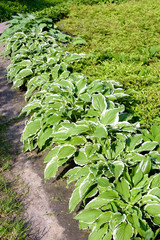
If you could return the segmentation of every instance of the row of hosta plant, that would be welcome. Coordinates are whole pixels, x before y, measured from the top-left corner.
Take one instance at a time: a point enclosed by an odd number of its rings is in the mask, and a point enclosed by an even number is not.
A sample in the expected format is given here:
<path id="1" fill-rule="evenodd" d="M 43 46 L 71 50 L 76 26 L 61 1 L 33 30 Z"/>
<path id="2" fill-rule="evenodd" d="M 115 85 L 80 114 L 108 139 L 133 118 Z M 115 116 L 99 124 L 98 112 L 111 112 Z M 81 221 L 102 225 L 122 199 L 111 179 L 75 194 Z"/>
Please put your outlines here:
<path id="1" fill-rule="evenodd" d="M 83 206 L 83 210 L 79 212 L 75 218 L 79 221 L 80 228 L 92 230 L 88 240 L 103 240 L 156 239 L 159 233 L 160 217 L 160 175 L 159 171 L 160 159 L 160 149 L 158 141 L 160 130 L 157 126 L 153 126 L 154 137 L 146 131 L 140 129 L 137 123 L 133 123 L 132 116 L 125 111 L 125 106 L 121 103 L 128 97 L 127 93 L 119 83 L 112 81 L 95 80 L 91 83 L 87 83 L 87 78 L 77 73 L 72 73 L 71 63 L 85 56 L 66 52 L 59 46 L 58 41 L 64 42 L 67 38 L 64 34 L 60 33 L 49 19 L 43 19 L 30 15 L 20 15 L 11 21 L 11 26 L 0 38 L 6 42 L 6 55 L 11 56 L 11 64 L 8 68 L 8 78 L 14 87 L 27 86 L 26 97 L 27 104 L 21 112 L 29 115 L 22 137 L 25 151 L 37 148 L 42 151 L 49 149 L 49 153 L 44 160 L 46 166 L 44 174 L 46 180 L 56 176 L 59 167 L 66 164 L 71 166 L 69 171 L 65 174 L 68 184 L 75 182 L 75 188 L 70 199 L 69 208 L 71 213 L 78 206 Z"/>

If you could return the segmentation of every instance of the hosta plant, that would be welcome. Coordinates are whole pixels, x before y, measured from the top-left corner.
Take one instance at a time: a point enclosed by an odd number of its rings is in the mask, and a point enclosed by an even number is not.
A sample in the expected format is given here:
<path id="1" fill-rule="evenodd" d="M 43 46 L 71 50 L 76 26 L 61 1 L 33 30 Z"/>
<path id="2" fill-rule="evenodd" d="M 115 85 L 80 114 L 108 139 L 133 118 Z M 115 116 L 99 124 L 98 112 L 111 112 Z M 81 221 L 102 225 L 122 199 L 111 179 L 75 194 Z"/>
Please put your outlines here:
<path id="1" fill-rule="evenodd" d="M 20 15 L 12 21 L 9 29 L 2 35 L 1 39 L 7 41 L 6 55 L 10 55 L 12 63 L 8 68 L 8 80 L 13 83 L 13 87 L 27 86 L 26 97 L 27 105 L 23 108 L 22 113 L 26 113 L 28 117 L 22 137 L 24 145 L 24 151 L 31 151 L 36 148 L 42 151 L 49 149 L 49 153 L 44 160 L 46 167 L 44 173 L 45 180 L 56 176 L 59 167 L 69 165 L 70 169 L 65 175 L 68 184 L 75 182 L 75 188 L 70 199 L 69 206 L 70 213 L 76 209 L 78 213 L 75 218 L 79 221 L 80 229 L 90 229 L 89 240 L 120 240 L 157 239 L 159 234 L 160 216 L 160 178 L 159 167 L 160 169 L 159 127 L 154 125 L 152 129 L 152 134 L 145 130 L 140 129 L 139 124 L 133 122 L 132 115 L 126 112 L 124 102 L 128 97 L 128 92 L 124 90 L 122 85 L 114 81 L 95 80 L 91 83 L 87 82 L 86 76 L 72 72 L 71 64 L 85 56 L 81 54 L 72 54 L 63 50 L 59 42 L 64 43 L 70 41 L 69 37 L 59 31 L 51 20 L 29 15 L 24 17 Z M 78 211 L 79 206 L 82 210 Z"/>

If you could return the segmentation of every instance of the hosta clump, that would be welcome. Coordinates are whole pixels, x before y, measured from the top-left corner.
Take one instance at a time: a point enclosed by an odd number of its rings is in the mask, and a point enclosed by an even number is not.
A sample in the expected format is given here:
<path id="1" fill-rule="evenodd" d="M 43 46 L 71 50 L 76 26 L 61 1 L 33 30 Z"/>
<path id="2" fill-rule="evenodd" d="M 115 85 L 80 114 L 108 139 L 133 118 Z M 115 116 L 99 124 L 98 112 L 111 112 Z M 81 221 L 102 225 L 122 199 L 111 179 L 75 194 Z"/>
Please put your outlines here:
<path id="1" fill-rule="evenodd" d="M 105 240 L 114 239 L 118 240 L 139 239 L 156 239 L 159 233 L 160 217 L 160 180 L 159 167 L 160 163 L 159 128 L 154 125 L 151 136 L 147 131 L 140 129 L 137 123 L 133 123 L 132 116 L 125 111 L 125 107 L 122 103 L 122 99 L 128 97 L 127 93 L 120 84 L 114 81 L 108 81 L 96 80 L 89 84 L 85 76 L 71 72 L 71 63 L 80 59 L 84 55 L 73 54 L 66 52 L 59 46 L 58 41 L 66 42 L 68 38 L 56 29 L 49 19 L 41 19 L 29 14 L 24 22 L 21 15 L 11 22 L 11 28 L 1 37 L 7 39 L 7 54 L 11 56 L 12 63 L 8 68 L 8 79 L 13 82 L 14 87 L 25 85 L 27 89 L 26 96 L 27 104 L 21 112 L 29 115 L 22 137 L 24 144 L 24 150 L 32 150 L 37 147 L 42 151 L 48 148 L 49 152 L 44 161 L 46 165 L 44 176 L 46 180 L 56 176 L 59 167 L 66 164 L 74 163 L 75 167 L 70 169 L 66 174 L 68 184 L 75 181 L 75 187 L 69 203 L 70 212 L 82 203 L 84 208 L 76 217 L 80 222 L 80 228 L 92 230 L 88 240 Z"/>

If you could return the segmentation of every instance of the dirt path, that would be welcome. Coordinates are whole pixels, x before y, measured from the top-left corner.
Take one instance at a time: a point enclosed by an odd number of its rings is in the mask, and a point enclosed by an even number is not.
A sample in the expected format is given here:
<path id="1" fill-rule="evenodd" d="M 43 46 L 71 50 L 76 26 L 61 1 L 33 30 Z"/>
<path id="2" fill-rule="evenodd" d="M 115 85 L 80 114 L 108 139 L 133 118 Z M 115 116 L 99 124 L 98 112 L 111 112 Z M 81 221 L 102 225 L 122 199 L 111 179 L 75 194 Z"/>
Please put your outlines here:
<path id="1" fill-rule="evenodd" d="M 77 221 L 73 220 L 74 214 L 68 214 L 68 203 L 71 193 L 71 189 L 66 189 L 66 182 L 60 178 L 56 181 L 50 180 L 45 184 L 43 180 L 43 170 L 44 166 L 43 164 L 44 154 L 39 154 L 35 151 L 32 153 L 22 153 L 23 146 L 20 141 L 20 137 L 24 128 L 25 117 L 17 118 L 22 108 L 25 104 L 24 99 L 24 93 L 18 90 L 12 89 L 12 85 L 7 83 L 6 76 L 6 68 L 9 64 L 9 59 L 0 58 L 0 110 L 1 122 L 6 121 L 9 123 L 8 128 L 5 134 L 9 146 L 8 151 L 12 157 L 12 169 L 10 173 L 8 173 L 8 177 L 13 179 L 18 176 L 21 182 L 19 190 L 20 191 L 27 185 L 28 192 L 23 203 L 25 207 L 25 217 L 30 225 L 27 239 L 36 240 L 88 240 L 88 233 L 79 230 Z M 4 50 L 3 46 L 0 47 L 0 53 Z"/>

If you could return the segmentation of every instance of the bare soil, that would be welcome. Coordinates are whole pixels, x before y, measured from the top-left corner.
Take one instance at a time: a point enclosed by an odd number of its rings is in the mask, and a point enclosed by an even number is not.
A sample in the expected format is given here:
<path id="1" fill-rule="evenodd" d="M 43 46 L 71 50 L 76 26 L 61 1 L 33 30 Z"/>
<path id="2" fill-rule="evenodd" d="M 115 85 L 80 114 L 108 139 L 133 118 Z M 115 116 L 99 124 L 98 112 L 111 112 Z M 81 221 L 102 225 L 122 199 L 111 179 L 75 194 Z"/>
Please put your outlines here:
<path id="1" fill-rule="evenodd" d="M 24 209 L 24 216 L 30 225 L 27 239 L 36 240 L 88 240 L 88 232 L 80 231 L 78 227 L 78 222 L 74 219 L 75 213 L 69 215 L 68 207 L 68 202 L 73 188 L 66 189 L 66 181 L 60 177 L 55 180 L 50 180 L 44 183 L 43 173 L 44 167 L 43 161 L 45 154 L 35 152 L 29 153 L 22 153 L 23 144 L 19 141 L 25 125 L 25 117 L 23 116 L 19 118 L 18 116 L 23 106 L 25 106 L 24 95 L 23 91 L 12 89 L 12 84 L 7 84 L 6 73 L 6 67 L 10 64 L 10 60 L 7 58 L 0 57 L 0 123 L 8 121 L 8 127 L 5 133 L 5 139 L 8 143 L 8 151 L 12 157 L 11 163 L 12 167 L 11 171 L 7 173 L 9 178 L 14 179 L 18 176 L 20 181 L 19 190 L 20 191 L 26 187 L 29 189 L 23 201 Z M 0 46 L 0 52 L 4 52 L 4 46 Z M 59 175 L 63 171 L 66 169 L 60 169 Z"/>

